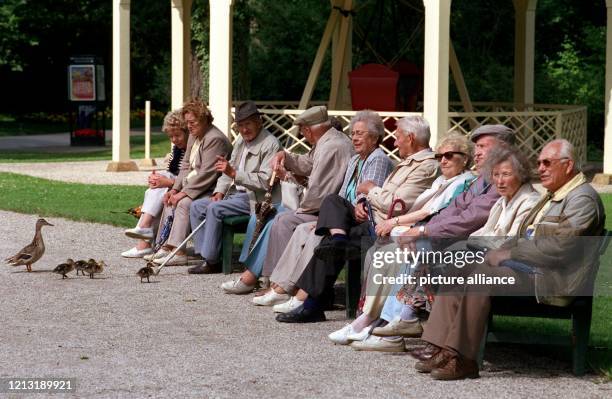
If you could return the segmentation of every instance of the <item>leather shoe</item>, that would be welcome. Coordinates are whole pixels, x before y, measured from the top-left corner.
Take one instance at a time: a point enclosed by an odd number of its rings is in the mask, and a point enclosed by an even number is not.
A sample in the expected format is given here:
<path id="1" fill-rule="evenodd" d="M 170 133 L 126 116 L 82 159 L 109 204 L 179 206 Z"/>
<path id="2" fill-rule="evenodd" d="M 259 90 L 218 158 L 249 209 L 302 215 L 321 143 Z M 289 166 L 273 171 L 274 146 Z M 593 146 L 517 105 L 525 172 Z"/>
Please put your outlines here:
<path id="1" fill-rule="evenodd" d="M 291 323 L 306 323 L 321 322 L 327 320 L 324 313 L 320 308 L 314 309 L 305 309 L 303 305 L 302 305 L 290 312 L 286 313 L 279 313 L 276 317 L 277 322 Z"/>
<path id="2" fill-rule="evenodd" d="M 210 263 L 205 261 L 200 265 L 193 267 L 189 268 L 188 271 L 189 274 L 207 274 L 220 273 L 221 271 L 221 264 L 219 263 Z"/>
<path id="3" fill-rule="evenodd" d="M 468 378 L 479 378 L 479 370 L 477 362 L 466 358 L 460 355 L 453 355 L 446 363 L 446 364 L 431 371 L 431 377 L 436 380 L 458 380 Z"/>
<path id="4" fill-rule="evenodd" d="M 430 343 L 427 343 L 427 345 L 423 347 L 418 348 L 410 352 L 411 356 L 418 360 L 422 360 L 422 361 L 430 359 L 433 356 L 438 352 L 440 351 L 440 348 Z"/>
<path id="5" fill-rule="evenodd" d="M 398 336 L 416 338 L 421 337 L 423 330 L 421 323 L 418 319 L 412 320 L 403 320 L 399 318 L 394 319 L 384 327 L 377 327 L 372 330 L 372 335 L 378 336 L 389 337 Z"/>
<path id="6" fill-rule="evenodd" d="M 420 361 L 415 364 L 415 368 L 418 372 L 423 373 L 429 373 L 435 369 L 443 367 L 450 359 L 454 354 L 447 350 L 441 349 L 434 355 L 429 359 L 422 361 Z"/>

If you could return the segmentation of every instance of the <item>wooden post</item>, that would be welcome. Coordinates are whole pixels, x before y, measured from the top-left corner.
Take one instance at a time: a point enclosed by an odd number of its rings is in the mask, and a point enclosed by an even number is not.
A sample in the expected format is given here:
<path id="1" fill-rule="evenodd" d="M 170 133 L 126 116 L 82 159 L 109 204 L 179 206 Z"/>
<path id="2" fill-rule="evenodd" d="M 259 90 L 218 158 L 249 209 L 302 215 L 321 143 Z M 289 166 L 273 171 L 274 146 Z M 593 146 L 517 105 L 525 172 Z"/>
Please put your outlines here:
<path id="1" fill-rule="evenodd" d="M 232 10 L 233 0 L 210 0 L 210 50 L 209 55 L 210 59 L 209 64 L 209 107 L 215 120 L 215 125 L 231 139 L 230 127 L 232 100 Z"/>
<path id="2" fill-rule="evenodd" d="M 450 69 L 453 75 L 456 86 L 465 112 L 469 113 L 473 112 L 473 108 L 469 94 L 462 72 L 461 67 L 455 52 L 454 47 L 451 40 L 449 43 L 449 59 Z M 475 129 L 478 125 L 478 122 L 473 118 L 471 117 L 467 119 L 471 129 Z"/>
<path id="3" fill-rule="evenodd" d="M 130 34 L 130 0 L 113 0 L 113 91 L 112 95 L 113 101 L 112 107 L 113 111 L 112 118 L 112 161 L 107 166 L 107 171 L 131 171 L 138 170 L 136 163 L 130 160 Z"/>
<path id="4" fill-rule="evenodd" d="M 449 124 L 448 115 L 449 69 L 450 14 L 451 0 L 423 0 L 425 8 L 424 79 L 424 110 L 423 115 L 430 125 L 431 133 L 430 146 L 435 146 L 439 139 L 447 133 Z"/>
<path id="5" fill-rule="evenodd" d="M 350 23 L 352 18 L 350 14 L 346 17 L 342 17 L 340 23 L 340 27 L 337 45 L 335 47 L 336 52 L 332 56 L 338 66 L 338 67 L 334 69 L 332 74 L 330 94 L 328 105 L 328 109 L 337 109 L 338 104 L 340 85 L 342 76 L 341 75 L 345 68 L 345 59 L 347 51 Z M 343 8 L 345 10 L 352 10 L 352 0 L 345 0 Z"/>
<path id="6" fill-rule="evenodd" d="M 145 154 L 144 159 L 140 162 L 141 166 L 155 166 L 156 164 L 155 159 L 152 159 L 150 155 L 151 128 L 151 121 L 150 123 L 151 116 L 150 101 L 146 101 L 145 104 Z"/>
<path id="7" fill-rule="evenodd" d="M 605 117 L 604 140 L 604 154 L 603 173 L 595 176 L 592 182 L 598 184 L 612 184 L 612 0 L 606 0 L 607 16 L 606 49 L 605 82 Z"/>
<path id="8" fill-rule="evenodd" d="M 191 66 L 190 62 L 191 48 L 191 10 L 192 0 L 171 0 L 171 108 L 176 109 L 180 108 L 189 96 L 190 90 L 190 70 Z"/>

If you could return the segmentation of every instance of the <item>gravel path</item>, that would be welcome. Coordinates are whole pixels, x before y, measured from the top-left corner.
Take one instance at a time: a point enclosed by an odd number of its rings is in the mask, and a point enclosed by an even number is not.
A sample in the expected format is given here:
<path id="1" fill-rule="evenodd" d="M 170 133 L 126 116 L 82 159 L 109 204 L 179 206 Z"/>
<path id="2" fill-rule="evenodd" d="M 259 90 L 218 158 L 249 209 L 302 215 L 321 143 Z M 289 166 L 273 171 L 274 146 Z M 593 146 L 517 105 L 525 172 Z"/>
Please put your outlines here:
<path id="1" fill-rule="evenodd" d="M 485 369 L 478 380 L 454 382 L 434 382 L 413 370 L 414 359 L 404 354 L 362 353 L 328 343 L 326 335 L 346 323 L 343 311 L 328 312 L 329 322 L 305 325 L 276 324 L 270 309 L 252 306 L 248 296 L 223 295 L 218 287 L 227 276 L 188 276 L 184 267 L 167 268 L 150 284 L 141 284 L 134 274 L 143 262 L 119 258 L 119 252 L 132 244 L 118 228 L 105 225 L 80 223 L 57 218 L 49 218 L 55 226 L 43 229 L 47 252 L 31 273 L 24 272 L 24 268 L 0 267 L 0 281 L 2 325 L 0 332 L 0 377 L 76 377 L 78 390 L 71 397 L 260 397 L 454 397 L 459 398 L 492 397 L 609 398 L 612 394 L 612 384 L 598 384 L 596 377 L 575 378 L 568 374 L 569 364 L 508 347 L 489 347 Z M 31 239 L 36 216 L 0 211 L 0 254 L 3 258 L 15 252 Z M 110 266 L 95 280 L 71 274 L 67 281 L 48 271 L 68 257 L 104 259 Z"/>

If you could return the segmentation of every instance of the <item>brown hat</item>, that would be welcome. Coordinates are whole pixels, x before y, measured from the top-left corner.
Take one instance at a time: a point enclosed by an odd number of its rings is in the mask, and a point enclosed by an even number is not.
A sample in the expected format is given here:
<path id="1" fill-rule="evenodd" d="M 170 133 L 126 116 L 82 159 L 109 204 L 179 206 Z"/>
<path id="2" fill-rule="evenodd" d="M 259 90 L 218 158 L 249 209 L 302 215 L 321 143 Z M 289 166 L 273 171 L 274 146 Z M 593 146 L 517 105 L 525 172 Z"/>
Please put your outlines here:
<path id="1" fill-rule="evenodd" d="M 475 143 L 479 137 L 486 135 L 494 136 L 500 140 L 504 141 L 510 144 L 514 144 L 515 138 L 515 132 L 511 129 L 501 124 L 497 124 L 493 125 L 483 125 L 479 127 L 472 132 L 470 136 L 470 140 Z"/>
<path id="2" fill-rule="evenodd" d="M 329 121 L 327 110 L 326 106 L 316 106 L 310 108 L 306 110 L 293 121 L 293 125 L 303 125 L 310 126 Z"/>
<path id="3" fill-rule="evenodd" d="M 250 101 L 245 102 L 236 107 L 235 116 L 234 120 L 237 124 L 245 120 L 254 115 L 261 115 L 257 108 L 254 102 Z"/>

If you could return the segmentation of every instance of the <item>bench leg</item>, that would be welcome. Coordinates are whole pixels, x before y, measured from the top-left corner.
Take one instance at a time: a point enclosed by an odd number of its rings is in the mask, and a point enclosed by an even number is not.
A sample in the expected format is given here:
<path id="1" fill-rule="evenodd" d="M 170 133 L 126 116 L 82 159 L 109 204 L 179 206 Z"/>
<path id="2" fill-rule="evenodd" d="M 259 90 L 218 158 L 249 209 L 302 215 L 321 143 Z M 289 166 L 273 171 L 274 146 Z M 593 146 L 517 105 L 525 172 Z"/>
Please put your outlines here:
<path id="1" fill-rule="evenodd" d="M 586 359 L 590 334 L 592 307 L 590 306 L 582 306 L 574 310 L 572 317 L 572 370 L 574 375 L 581 376 L 585 374 L 586 370 Z"/>
<path id="2" fill-rule="evenodd" d="M 234 233 L 233 229 L 229 226 L 223 226 L 222 231 L 222 270 L 224 274 L 232 274 L 232 264 L 233 242 L 233 237 Z"/>

